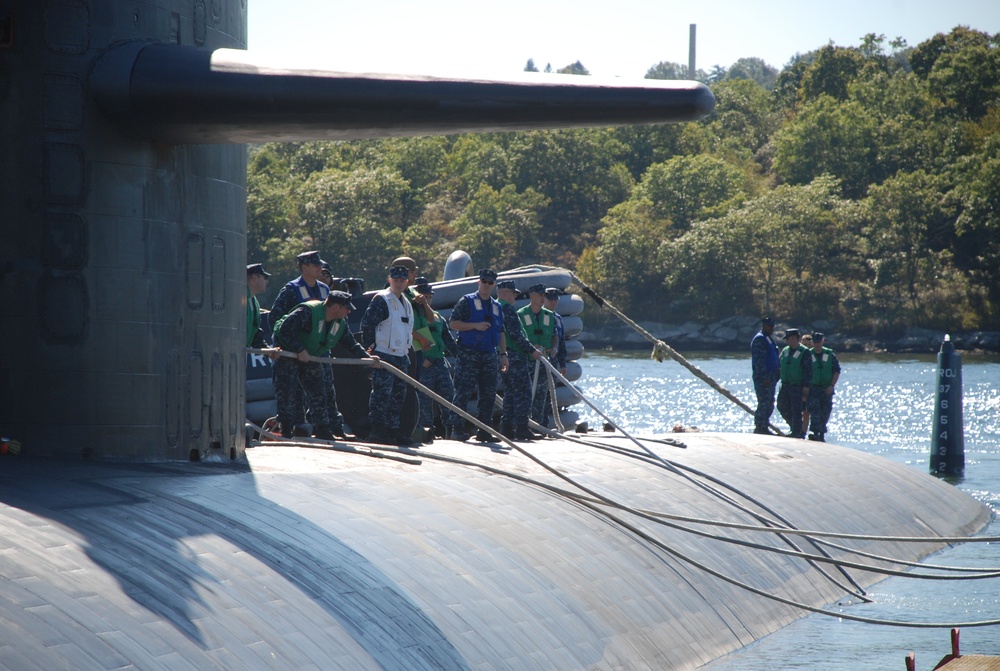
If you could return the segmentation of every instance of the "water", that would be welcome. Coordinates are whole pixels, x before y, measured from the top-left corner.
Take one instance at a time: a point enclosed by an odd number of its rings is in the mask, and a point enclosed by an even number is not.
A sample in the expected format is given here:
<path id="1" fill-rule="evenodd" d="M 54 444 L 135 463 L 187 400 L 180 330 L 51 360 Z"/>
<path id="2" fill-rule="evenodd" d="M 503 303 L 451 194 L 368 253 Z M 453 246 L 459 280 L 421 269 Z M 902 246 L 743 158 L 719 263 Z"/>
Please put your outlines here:
<path id="1" fill-rule="evenodd" d="M 826 440 L 879 455 L 927 472 L 937 366 L 935 356 L 901 355 L 841 355 L 842 370 Z M 753 425 L 751 416 L 672 360 L 657 364 L 646 353 L 588 354 L 581 362 L 585 373 L 579 386 L 587 396 L 626 431 L 664 433 L 676 425 L 695 426 L 706 431 L 750 432 Z M 948 629 L 915 629 L 864 624 L 811 614 L 784 629 L 744 649 L 701 668 L 705 671 L 773 671 L 787 669 L 823 669 L 827 671 L 879 671 L 904 669 L 904 655 L 914 650 L 918 669 L 930 669 L 951 650 Z M 948 622 L 1000 619 L 1000 579 L 944 582 L 890 578 L 869 589 L 875 604 L 845 606 L 854 614 L 883 619 Z M 963 358 L 964 415 L 966 465 L 965 478 L 954 484 L 996 510 L 1000 510 L 1000 357 L 967 356 Z M 751 406 L 755 406 L 748 356 L 694 352 L 686 358 Z M 969 544 L 939 552 L 929 560 L 946 565 L 1000 566 L 1000 544 Z M 1000 655 L 1000 627 L 962 628 L 961 647 L 962 653 Z M 581 405 L 581 418 L 597 428 L 604 422 L 595 412 Z M 1000 537 L 1000 522 L 996 516 L 985 533 Z M 786 429 L 776 410 L 771 423 Z"/>

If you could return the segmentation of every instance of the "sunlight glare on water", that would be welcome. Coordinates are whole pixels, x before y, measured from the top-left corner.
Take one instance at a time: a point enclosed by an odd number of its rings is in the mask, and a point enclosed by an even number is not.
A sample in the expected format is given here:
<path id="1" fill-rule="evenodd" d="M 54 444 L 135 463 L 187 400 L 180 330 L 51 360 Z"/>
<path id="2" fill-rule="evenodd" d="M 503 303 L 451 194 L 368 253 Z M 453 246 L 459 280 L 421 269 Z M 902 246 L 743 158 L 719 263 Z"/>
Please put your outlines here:
<path id="1" fill-rule="evenodd" d="M 836 393 L 827 440 L 874 454 L 927 471 L 937 367 L 934 355 L 840 355 L 843 371 Z M 580 362 L 585 372 L 578 385 L 584 394 L 625 430 L 636 433 L 669 433 L 675 425 L 710 431 L 750 433 L 753 417 L 674 361 L 655 363 L 646 352 L 589 354 Z M 812 614 L 742 650 L 702 667 L 704 671 L 780 671 L 786 669 L 822 669 L 826 671 L 903 671 L 905 654 L 915 650 L 919 669 L 930 669 L 951 650 L 948 629 L 917 629 L 871 625 Z M 1000 618 L 1000 579 L 952 582 L 892 578 L 875 585 L 870 592 L 876 603 L 832 605 L 866 617 L 921 622 L 953 622 Z M 956 485 L 995 510 L 1000 509 L 1000 356 L 967 356 L 963 358 L 963 394 L 966 473 Z M 690 353 L 685 357 L 751 407 L 755 406 L 748 354 Z M 937 564 L 988 567 L 1000 566 L 1000 547 L 996 544 L 963 544 L 927 558 Z M 1000 627 L 962 629 L 962 653 L 1000 655 Z M 581 418 L 597 429 L 605 421 L 588 408 L 578 404 Z M 1000 522 L 995 518 L 983 533 L 1000 537 Z M 771 423 L 787 431 L 776 410 Z"/>

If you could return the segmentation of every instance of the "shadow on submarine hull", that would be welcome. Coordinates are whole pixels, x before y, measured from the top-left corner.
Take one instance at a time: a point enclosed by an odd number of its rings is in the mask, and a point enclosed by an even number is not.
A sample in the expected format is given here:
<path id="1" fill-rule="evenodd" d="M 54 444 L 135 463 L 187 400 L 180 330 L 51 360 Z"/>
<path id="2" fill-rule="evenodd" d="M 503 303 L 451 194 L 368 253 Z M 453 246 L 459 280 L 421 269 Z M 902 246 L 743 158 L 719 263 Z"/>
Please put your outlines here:
<path id="1" fill-rule="evenodd" d="M 803 613 L 739 590 L 664 553 L 624 528 L 539 486 L 484 474 L 480 468 L 431 460 L 427 452 L 498 468 L 553 485 L 567 486 L 522 456 L 439 440 L 412 455 L 423 462 L 415 465 L 328 450 L 265 444 L 248 450 L 248 463 L 132 465 L 7 458 L 0 473 L 1 613 L 8 625 L 8 638 L 0 649 L 0 666 L 7 668 L 223 668 L 286 669 L 659 668 L 692 669 L 782 627 Z M 963 493 L 913 469 L 848 449 L 751 435 L 686 434 L 687 450 L 646 443 L 665 457 L 713 474 L 793 517 L 800 528 L 892 535 L 969 534 L 986 524 L 989 510 Z M 560 440 L 534 443 L 529 450 L 556 468 L 628 505 L 705 518 L 752 521 L 715 497 L 647 463 Z M 843 589 L 819 577 L 805 562 L 706 540 L 617 513 L 674 548 L 769 591 L 818 606 L 843 597 Z M 941 546 L 846 541 L 852 546 L 913 559 Z M 735 532 L 727 535 L 763 542 L 761 533 Z M 879 576 L 854 571 L 860 584 L 872 584 Z"/>

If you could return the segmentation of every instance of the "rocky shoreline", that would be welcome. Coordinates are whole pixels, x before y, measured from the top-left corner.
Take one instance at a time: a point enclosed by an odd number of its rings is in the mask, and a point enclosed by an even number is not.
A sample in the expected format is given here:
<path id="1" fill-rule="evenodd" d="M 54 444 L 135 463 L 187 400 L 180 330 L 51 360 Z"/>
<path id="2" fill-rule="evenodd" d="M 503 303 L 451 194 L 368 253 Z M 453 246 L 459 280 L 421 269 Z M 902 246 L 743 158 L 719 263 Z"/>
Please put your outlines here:
<path id="1" fill-rule="evenodd" d="M 710 351 L 747 352 L 750 341 L 761 325 L 758 317 L 735 316 L 708 324 L 693 322 L 678 324 L 654 322 L 638 322 L 645 330 L 679 351 Z M 822 321 L 804 324 L 779 321 L 774 329 L 779 342 L 786 328 L 799 328 L 803 333 L 819 331 L 826 335 L 827 345 L 838 352 L 867 353 L 885 352 L 896 353 L 920 353 L 933 354 L 939 351 L 946 332 L 917 328 L 906 329 L 899 337 L 882 339 L 876 337 L 839 332 L 835 323 Z M 585 319 L 584 330 L 577 339 L 589 350 L 640 350 L 650 347 L 650 342 L 625 324 L 617 321 L 606 325 L 589 325 Z M 957 350 L 967 352 L 1000 353 L 1000 331 L 975 331 L 950 334 Z"/>

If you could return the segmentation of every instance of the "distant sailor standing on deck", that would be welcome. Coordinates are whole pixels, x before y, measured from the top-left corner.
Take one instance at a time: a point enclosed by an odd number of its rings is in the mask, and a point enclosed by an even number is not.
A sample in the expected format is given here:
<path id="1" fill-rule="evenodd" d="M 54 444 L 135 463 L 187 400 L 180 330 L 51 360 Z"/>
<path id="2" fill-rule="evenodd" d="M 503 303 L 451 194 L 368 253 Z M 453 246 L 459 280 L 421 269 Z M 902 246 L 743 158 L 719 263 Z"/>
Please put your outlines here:
<path id="1" fill-rule="evenodd" d="M 260 349 L 268 346 L 261 325 L 260 305 L 257 296 L 265 291 L 271 274 L 265 271 L 261 263 L 247 264 L 247 323 L 246 346 Z"/>
<path id="2" fill-rule="evenodd" d="M 503 325 L 509 359 L 509 365 L 503 376 L 504 397 L 500 432 L 511 439 L 530 441 L 539 436 L 530 430 L 528 423 L 531 413 L 532 359 L 539 360 L 542 356 L 540 349 L 527 336 L 524 329 L 524 323 L 514 305 L 518 293 L 513 280 L 505 280 L 497 284 L 498 295 L 503 314 Z M 543 295 L 545 285 L 537 284 L 532 286 L 529 292 L 537 298 Z"/>
<path id="3" fill-rule="evenodd" d="M 813 335 L 812 360 L 812 375 L 809 388 L 808 405 L 810 420 L 809 430 L 810 430 L 809 440 L 825 442 L 825 435 L 829 418 L 832 411 L 832 401 L 835 387 L 840 377 L 841 367 L 836 354 L 829 348 L 824 346 L 825 335 L 816 331 Z"/>
<path id="4" fill-rule="evenodd" d="M 764 317 L 761 323 L 761 329 L 754 337 L 751 343 L 752 377 L 757 398 L 757 407 L 754 415 L 755 425 L 754 433 L 761 434 L 769 434 L 768 427 L 775 403 L 775 390 L 779 375 L 779 352 L 777 346 L 772 337 L 775 324 L 773 317 Z"/>
<path id="5" fill-rule="evenodd" d="M 304 390 L 310 406 L 315 438 L 330 440 L 335 436 L 344 438 L 343 418 L 333 405 L 335 417 L 329 417 L 323 364 L 309 360 L 310 356 L 324 356 L 339 342 L 356 358 L 368 358 L 367 353 L 355 340 L 347 324 L 346 317 L 353 308 L 350 295 L 345 292 L 331 292 L 325 301 L 308 301 L 296 307 L 287 315 L 278 320 L 275 331 L 275 342 L 283 350 L 296 353 L 296 358 L 280 357 L 274 364 L 275 393 L 282 437 L 292 438 L 292 419 L 302 411 L 294 406 L 301 401 L 301 395 L 292 392 L 300 386 Z M 376 365 L 379 359 L 373 356 Z"/>
<path id="6" fill-rule="evenodd" d="M 363 344 L 383 361 L 406 373 L 409 364 L 408 355 L 412 342 L 413 306 L 403 295 L 407 287 L 408 268 L 400 265 L 389 269 L 389 286 L 375 294 L 361 322 Z M 371 381 L 371 394 L 369 400 L 369 414 L 371 429 L 368 440 L 372 442 L 409 446 L 413 444 L 411 437 L 400 430 L 400 415 L 405 399 L 407 387 L 406 382 L 386 370 L 380 368 L 373 371 Z"/>
<path id="7" fill-rule="evenodd" d="M 464 411 L 473 394 L 478 392 L 477 419 L 487 425 L 491 425 L 496 392 L 498 369 L 505 372 L 508 364 L 505 339 L 503 333 L 503 317 L 500 304 L 491 296 L 498 273 L 491 269 L 481 269 L 479 275 L 477 291 L 463 296 L 454 307 L 451 317 L 450 328 L 458 332 L 458 349 L 454 380 L 455 392 L 453 404 Z M 455 413 L 452 418 L 449 436 L 452 440 L 465 441 L 470 437 L 464 431 L 464 420 Z M 486 432 L 478 431 L 477 437 Z M 497 354 L 499 348 L 500 353 L 499 362 Z"/>
<path id="8" fill-rule="evenodd" d="M 790 428 L 790 436 L 796 438 L 805 438 L 802 422 L 803 411 L 809 392 L 809 382 L 812 377 L 812 357 L 808 349 L 800 346 L 800 331 L 793 328 L 785 332 L 786 347 L 782 350 L 779 356 L 781 386 L 778 393 L 777 402 L 778 410 Z"/>

